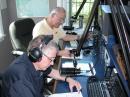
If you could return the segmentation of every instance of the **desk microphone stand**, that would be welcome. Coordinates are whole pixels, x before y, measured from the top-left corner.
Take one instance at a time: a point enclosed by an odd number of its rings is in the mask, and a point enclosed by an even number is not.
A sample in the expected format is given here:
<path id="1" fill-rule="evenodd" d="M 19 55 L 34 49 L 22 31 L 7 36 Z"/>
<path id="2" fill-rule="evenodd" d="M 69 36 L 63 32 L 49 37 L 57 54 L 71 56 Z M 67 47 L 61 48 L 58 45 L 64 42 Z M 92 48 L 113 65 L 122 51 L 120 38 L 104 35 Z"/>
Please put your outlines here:
<path id="1" fill-rule="evenodd" d="M 77 66 L 77 61 L 74 53 L 74 56 L 73 63 L 75 69 Z"/>
<path id="2" fill-rule="evenodd" d="M 76 76 L 77 65 L 77 61 L 75 56 L 76 56 L 74 52 L 74 54 L 73 64 L 74 66 L 74 73 Z"/>

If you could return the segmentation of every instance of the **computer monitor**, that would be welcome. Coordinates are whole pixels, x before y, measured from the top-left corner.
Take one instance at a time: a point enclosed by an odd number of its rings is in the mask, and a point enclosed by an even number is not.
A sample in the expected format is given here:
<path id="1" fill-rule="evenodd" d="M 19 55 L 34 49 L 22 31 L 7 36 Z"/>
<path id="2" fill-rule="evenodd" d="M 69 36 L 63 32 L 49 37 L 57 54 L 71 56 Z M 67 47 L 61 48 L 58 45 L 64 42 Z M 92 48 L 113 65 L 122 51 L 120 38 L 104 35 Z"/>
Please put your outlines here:
<path id="1" fill-rule="evenodd" d="M 80 50 L 81 51 L 87 36 L 88 36 L 90 27 L 91 27 L 94 17 L 97 11 L 98 6 L 100 2 L 100 0 L 95 0 L 92 7 L 88 20 L 88 23 L 87 21 L 86 26 L 84 30 L 80 40 L 79 39 L 79 43 L 76 49 L 73 50 L 73 53 L 77 56 L 81 55 L 80 54 Z"/>

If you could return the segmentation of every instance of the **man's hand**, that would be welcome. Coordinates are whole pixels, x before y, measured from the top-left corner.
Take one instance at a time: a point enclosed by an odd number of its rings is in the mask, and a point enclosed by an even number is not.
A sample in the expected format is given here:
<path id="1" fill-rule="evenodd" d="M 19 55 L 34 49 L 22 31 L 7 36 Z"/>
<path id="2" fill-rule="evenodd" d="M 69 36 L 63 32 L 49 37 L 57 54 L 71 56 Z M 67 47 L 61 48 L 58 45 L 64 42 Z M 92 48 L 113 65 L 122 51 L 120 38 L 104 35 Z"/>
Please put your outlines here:
<path id="1" fill-rule="evenodd" d="M 81 88 L 81 86 L 79 82 L 69 77 L 67 77 L 66 80 L 67 83 L 68 81 L 69 87 L 71 92 L 73 92 L 73 88 L 76 87 L 77 91 L 80 92 Z"/>
<path id="2" fill-rule="evenodd" d="M 70 51 L 66 49 L 62 50 L 61 49 L 58 53 L 59 57 L 60 56 L 70 57 L 71 55 Z"/>

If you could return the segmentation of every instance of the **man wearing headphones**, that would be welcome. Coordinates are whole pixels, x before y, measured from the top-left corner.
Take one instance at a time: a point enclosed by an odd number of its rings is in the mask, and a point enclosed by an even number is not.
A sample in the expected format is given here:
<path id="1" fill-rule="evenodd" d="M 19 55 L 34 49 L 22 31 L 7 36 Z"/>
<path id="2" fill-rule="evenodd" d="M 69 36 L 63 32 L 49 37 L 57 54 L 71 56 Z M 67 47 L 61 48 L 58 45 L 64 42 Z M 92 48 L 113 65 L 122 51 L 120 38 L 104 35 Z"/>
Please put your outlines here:
<path id="1" fill-rule="evenodd" d="M 76 81 L 69 77 L 62 76 L 60 75 L 58 70 L 52 69 L 51 66 L 52 65 L 58 51 L 56 43 L 54 41 L 53 42 L 49 36 L 38 36 L 30 42 L 28 48 L 27 53 L 23 54 L 13 61 L 3 76 L 3 84 L 2 88 L 3 92 L 3 97 L 44 97 L 41 91 L 44 87 L 44 85 L 42 85 L 44 79 L 48 76 L 53 78 L 57 80 L 60 80 L 68 82 L 71 92 L 74 86 L 75 87 L 76 87 L 78 91 L 81 89 L 80 83 Z"/>

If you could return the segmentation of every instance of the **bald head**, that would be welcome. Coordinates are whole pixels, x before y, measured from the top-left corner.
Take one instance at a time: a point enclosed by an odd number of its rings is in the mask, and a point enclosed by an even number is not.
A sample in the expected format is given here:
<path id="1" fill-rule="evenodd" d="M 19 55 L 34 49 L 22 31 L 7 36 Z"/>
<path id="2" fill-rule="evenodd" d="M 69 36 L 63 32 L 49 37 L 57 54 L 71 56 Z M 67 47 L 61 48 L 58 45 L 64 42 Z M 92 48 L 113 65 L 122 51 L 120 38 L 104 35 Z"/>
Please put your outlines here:
<path id="1" fill-rule="evenodd" d="M 64 8 L 62 7 L 56 7 L 56 8 L 52 10 L 47 19 L 47 22 L 51 28 L 57 28 L 64 23 L 66 16 L 66 12 Z"/>
<path id="2" fill-rule="evenodd" d="M 50 16 L 52 16 L 58 13 L 64 13 L 65 15 L 66 12 L 64 8 L 62 7 L 57 7 L 51 11 Z"/>

